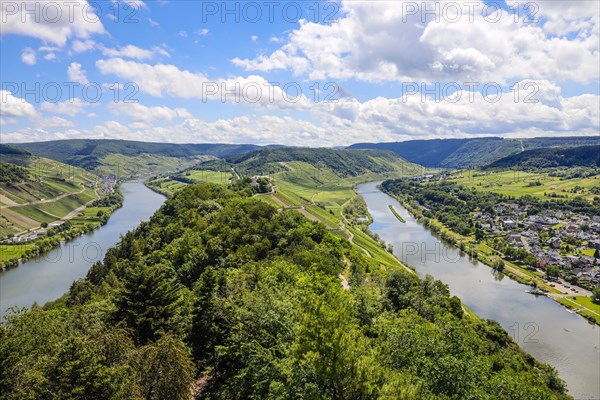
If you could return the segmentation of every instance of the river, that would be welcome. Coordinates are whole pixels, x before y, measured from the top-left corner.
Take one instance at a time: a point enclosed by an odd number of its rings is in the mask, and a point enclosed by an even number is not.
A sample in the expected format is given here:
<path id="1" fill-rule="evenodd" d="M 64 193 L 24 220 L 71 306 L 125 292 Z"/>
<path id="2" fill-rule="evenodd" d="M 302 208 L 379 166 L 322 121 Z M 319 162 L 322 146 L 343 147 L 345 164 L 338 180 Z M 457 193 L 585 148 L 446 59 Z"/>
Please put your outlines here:
<path id="1" fill-rule="evenodd" d="M 112 214 L 107 224 L 89 233 L 67 242 L 45 254 L 29 260 L 17 267 L 0 273 L 0 318 L 5 315 L 8 308 L 13 306 L 24 307 L 29 307 L 36 302 L 41 305 L 47 302 L 58 298 L 68 291 L 73 281 L 85 277 L 92 264 L 103 259 L 105 251 L 116 244 L 120 240 L 120 236 L 138 226 L 141 221 L 149 219 L 165 200 L 164 196 L 156 193 L 149 189 L 141 182 L 131 182 L 122 183 L 121 190 L 124 196 L 123 206 Z"/>
<path id="2" fill-rule="evenodd" d="M 497 320 L 520 346 L 539 360 L 555 367 L 562 379 L 566 381 L 570 394 L 577 399 L 600 399 L 600 327 L 590 324 L 583 317 L 568 311 L 561 305 L 546 297 L 538 297 L 524 292 L 530 287 L 515 282 L 483 264 L 461 255 L 458 249 L 445 244 L 426 229 L 396 200 L 377 189 L 378 181 L 359 185 L 357 191 L 365 200 L 374 221 L 370 229 L 394 247 L 394 254 L 401 260 L 414 267 L 420 276 L 431 275 L 447 284 L 452 294 L 457 296 L 474 312 L 481 318 Z M 400 223 L 389 209 L 390 204 L 407 222 Z"/>

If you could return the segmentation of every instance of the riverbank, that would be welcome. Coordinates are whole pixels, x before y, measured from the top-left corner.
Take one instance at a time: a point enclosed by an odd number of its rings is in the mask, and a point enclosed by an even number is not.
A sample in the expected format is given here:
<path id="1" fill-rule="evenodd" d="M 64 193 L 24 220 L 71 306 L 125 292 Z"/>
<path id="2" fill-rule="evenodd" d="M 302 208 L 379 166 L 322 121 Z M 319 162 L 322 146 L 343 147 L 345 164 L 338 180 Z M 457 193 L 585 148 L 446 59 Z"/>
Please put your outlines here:
<path id="1" fill-rule="evenodd" d="M 106 251 L 117 244 L 123 235 L 135 228 L 143 221 L 149 219 L 164 201 L 165 197 L 154 192 L 145 187 L 141 182 L 125 182 L 120 185 L 120 190 L 123 196 L 122 206 L 115 211 L 105 224 L 92 231 L 81 235 L 69 241 L 63 241 L 60 245 L 41 256 L 33 257 L 17 268 L 13 268 L 0 272 L 0 321 L 10 307 L 30 307 L 35 303 L 42 305 L 61 297 L 71 286 L 73 282 L 86 276 L 91 266 L 95 263 L 104 259 Z"/>
<path id="2" fill-rule="evenodd" d="M 600 373 L 600 349 L 598 345 L 600 326 L 590 323 L 585 319 L 545 296 L 535 296 L 525 292 L 532 287 L 521 284 L 471 257 L 435 234 L 420 222 L 394 198 L 377 189 L 378 182 L 358 185 L 357 193 L 365 199 L 374 222 L 369 228 L 387 242 L 394 246 L 394 254 L 400 261 L 413 267 L 421 277 L 430 275 L 448 285 L 451 294 L 456 296 L 478 316 L 484 320 L 491 319 L 497 321 L 516 343 L 538 360 L 551 365 L 559 371 L 559 376 L 566 381 L 571 395 L 576 399 L 600 399 L 600 383 L 597 378 Z M 401 224 L 388 208 L 391 204 L 396 210 L 407 222 Z"/>
<path id="3" fill-rule="evenodd" d="M 73 240 L 106 224 L 113 213 L 123 205 L 123 197 L 118 187 L 112 193 L 91 201 L 84 206 L 73 211 L 66 216 L 55 222 L 60 224 L 47 230 L 43 236 L 27 242 L 11 243 L 0 244 L 0 271 L 17 267 L 28 260 L 45 254 L 61 245 L 61 243 Z"/>
<path id="4" fill-rule="evenodd" d="M 590 307 L 590 304 L 577 300 L 576 292 L 572 291 L 570 287 L 566 288 L 572 293 L 557 290 L 557 285 L 546 280 L 544 275 L 540 272 L 521 267 L 513 262 L 504 258 L 495 250 L 481 243 L 477 243 L 471 238 L 459 234 L 449 229 L 437 219 L 425 217 L 421 211 L 412 206 L 406 197 L 386 192 L 381 188 L 383 192 L 396 200 L 421 223 L 447 243 L 459 249 L 470 257 L 507 276 L 517 282 L 535 287 L 545 292 L 548 297 L 574 312 L 580 315 L 590 322 L 600 326 L 600 311 Z M 578 293 L 589 293 L 584 288 L 578 288 Z"/>

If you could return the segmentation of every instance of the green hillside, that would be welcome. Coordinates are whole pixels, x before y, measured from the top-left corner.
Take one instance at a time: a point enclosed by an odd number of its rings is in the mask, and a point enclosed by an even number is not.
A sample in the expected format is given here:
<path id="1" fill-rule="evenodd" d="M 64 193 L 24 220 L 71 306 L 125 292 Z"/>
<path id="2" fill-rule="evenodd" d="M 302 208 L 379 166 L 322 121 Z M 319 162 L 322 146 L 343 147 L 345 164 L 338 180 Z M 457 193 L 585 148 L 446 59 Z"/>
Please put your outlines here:
<path id="1" fill-rule="evenodd" d="M 148 181 L 150 186 L 168 195 L 190 183 L 215 183 L 228 184 L 241 177 L 259 175 L 270 175 L 279 191 L 287 189 L 300 193 L 306 193 L 308 197 L 307 202 L 321 197 L 318 193 L 336 193 L 340 190 L 345 193 L 343 202 L 337 202 L 335 207 L 339 207 L 353 196 L 352 187 L 361 182 L 419 175 L 425 171 L 422 167 L 408 162 L 392 152 L 375 150 L 338 150 L 323 148 L 306 148 L 280 147 L 227 156 L 223 159 L 214 160 L 201 163 L 181 172 Z"/>
<path id="2" fill-rule="evenodd" d="M 149 174 L 162 173 L 188 167 L 200 161 L 215 157 L 221 157 L 233 153 L 253 150 L 259 147 L 252 145 L 203 144 L 185 144 L 153 143 L 118 140 L 74 139 L 32 143 L 23 143 L 12 145 L 40 156 L 52 159 L 102 174 L 124 175 Z"/>
<path id="3" fill-rule="evenodd" d="M 19 166 L 13 164 L 0 161 L 0 183 L 17 183 L 30 180 L 29 173 L 26 169 Z"/>
<path id="4" fill-rule="evenodd" d="M 0 238 L 20 234 L 27 235 L 30 231 L 39 229 L 42 224 L 49 224 L 66 217 L 72 212 L 99 197 L 95 188 L 98 183 L 98 177 L 84 170 L 52 160 L 19 152 L 9 152 L 5 146 L 0 157 L 0 227 Z"/>
<path id="5" fill-rule="evenodd" d="M 31 155 L 28 151 L 14 147 L 5 145 L 4 144 L 0 144 L 0 155 L 4 157 L 4 156 L 19 155 Z"/>
<path id="6" fill-rule="evenodd" d="M 245 175 L 265 174 L 289 170 L 286 166 L 286 162 L 303 162 L 318 168 L 328 169 L 339 177 L 344 178 L 359 176 L 368 173 L 388 173 L 400 171 L 406 168 L 416 167 L 392 152 L 388 151 L 371 150 L 367 151 L 361 150 L 337 150 L 326 148 L 309 148 L 283 147 L 281 148 L 265 149 L 246 153 L 233 155 L 225 157 L 225 161 L 239 173 Z"/>
<path id="7" fill-rule="evenodd" d="M 414 140 L 402 142 L 380 143 L 361 143 L 350 146 L 349 149 L 379 149 L 392 151 L 409 161 L 429 167 L 452 168 L 462 168 L 487 165 L 505 157 L 524 151 L 538 148 L 561 147 L 570 147 L 600 144 L 600 137 L 560 137 L 554 138 L 511 139 L 495 138 L 455 139 Z"/>
<path id="8" fill-rule="evenodd" d="M 390 399 L 439 400 L 472 398 L 514 400 L 569 399 L 564 384 L 553 369 L 524 354 L 498 324 L 465 314 L 460 299 L 451 296 L 447 286 L 429 276 L 423 279 L 401 267 L 373 265 L 347 241 L 329 232 L 323 224 L 310 221 L 295 210 L 279 210 L 255 198 L 248 198 L 245 190 L 236 192 L 217 185 L 190 185 L 173 195 L 150 220 L 124 236 L 117 247 L 108 251 L 104 261 L 93 266 L 85 279 L 74 283 L 65 297 L 49 305 L 12 316 L 0 328 L 0 389 L 7 398 L 39 398 L 41 388 L 51 398 L 114 399 Z"/>
<path id="9" fill-rule="evenodd" d="M 581 166 L 590 167 L 600 167 L 600 144 L 593 146 L 584 146 L 565 148 L 544 148 L 529 150 L 500 159 L 490 164 L 485 168 L 512 168 L 523 169 L 534 168 L 567 167 Z"/>

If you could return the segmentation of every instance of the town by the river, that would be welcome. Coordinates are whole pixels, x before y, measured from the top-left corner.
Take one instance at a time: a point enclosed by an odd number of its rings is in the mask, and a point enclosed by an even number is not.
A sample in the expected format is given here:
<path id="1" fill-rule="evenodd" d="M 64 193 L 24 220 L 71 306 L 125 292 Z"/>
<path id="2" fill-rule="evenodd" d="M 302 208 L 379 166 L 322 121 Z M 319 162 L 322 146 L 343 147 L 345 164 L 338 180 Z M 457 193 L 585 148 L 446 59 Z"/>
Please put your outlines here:
<path id="1" fill-rule="evenodd" d="M 372 182 L 358 186 L 357 191 L 365 200 L 374 221 L 370 228 L 384 240 L 394 246 L 394 253 L 398 258 L 416 269 L 420 276 L 431 275 L 447 284 L 452 294 L 457 296 L 480 318 L 497 320 L 520 346 L 540 361 L 550 364 L 558 370 L 560 377 L 566 381 L 570 394 L 576 399 L 600 399 L 600 329 L 580 316 L 569 311 L 551 299 L 526 293 L 529 287 L 513 281 L 485 265 L 460 254 L 459 250 L 444 243 L 421 225 L 400 203 L 377 188 L 379 183 Z M 389 204 L 407 221 L 401 224 L 390 210 Z"/>

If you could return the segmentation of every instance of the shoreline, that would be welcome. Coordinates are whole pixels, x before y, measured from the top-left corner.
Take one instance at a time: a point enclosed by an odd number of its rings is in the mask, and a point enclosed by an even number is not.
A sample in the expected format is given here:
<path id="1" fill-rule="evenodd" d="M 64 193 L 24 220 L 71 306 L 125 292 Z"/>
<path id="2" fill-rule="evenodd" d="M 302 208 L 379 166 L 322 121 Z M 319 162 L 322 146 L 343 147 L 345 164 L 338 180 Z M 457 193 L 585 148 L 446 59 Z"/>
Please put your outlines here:
<path id="1" fill-rule="evenodd" d="M 452 231 L 440 222 L 439 220 L 426 218 L 416 210 L 402 197 L 385 191 L 379 185 L 378 188 L 383 193 L 391 197 L 399 202 L 424 228 L 428 229 L 441 240 L 453 246 L 464 253 L 492 269 L 502 273 L 512 280 L 525 285 L 542 289 L 545 293 L 545 296 L 560 304 L 569 312 L 575 312 L 592 324 L 600 326 L 600 316 L 593 310 L 571 300 L 570 297 L 578 297 L 574 294 L 569 294 L 561 292 L 545 283 L 541 277 L 535 277 L 531 274 L 525 272 L 519 267 L 512 262 L 498 256 L 498 258 L 504 262 L 504 268 L 500 270 L 494 267 L 487 254 L 481 252 L 480 250 L 473 248 L 473 244 L 469 238 Z M 582 292 L 586 289 L 578 287 Z"/>
<path id="2" fill-rule="evenodd" d="M 88 208 L 95 207 L 101 208 L 104 213 L 99 221 L 88 222 L 79 226 L 72 226 L 66 230 L 59 230 L 51 236 L 48 236 L 48 231 L 42 236 L 31 241 L 21 243 L 7 244 L 0 244 L 0 246 L 7 246 L 0 250 L 0 273 L 10 269 L 17 268 L 21 265 L 34 258 L 42 256 L 64 243 L 74 240 L 107 224 L 112 214 L 123 206 L 123 197 L 118 184 L 113 193 L 100 197 L 91 201 L 81 209 L 73 210 L 64 217 L 54 222 L 63 221 L 62 224 L 52 229 L 59 228 L 74 219 Z M 29 247 L 21 255 L 5 259 L 1 258 L 2 253 L 13 247 L 18 247 L 20 246 Z M 114 194 L 120 195 L 120 199 L 116 204 L 108 206 L 94 206 L 95 203 L 101 202 Z M 39 247 L 39 245 L 45 243 L 47 246 Z"/>

